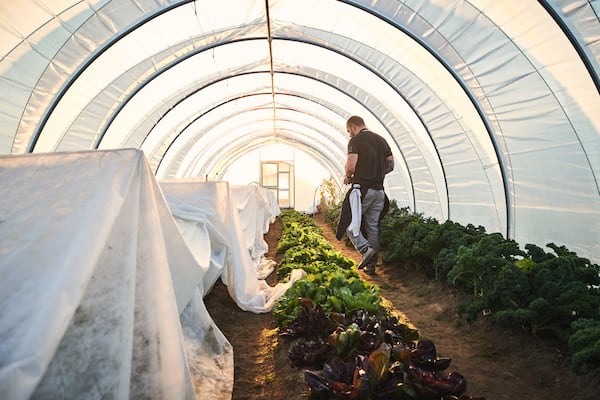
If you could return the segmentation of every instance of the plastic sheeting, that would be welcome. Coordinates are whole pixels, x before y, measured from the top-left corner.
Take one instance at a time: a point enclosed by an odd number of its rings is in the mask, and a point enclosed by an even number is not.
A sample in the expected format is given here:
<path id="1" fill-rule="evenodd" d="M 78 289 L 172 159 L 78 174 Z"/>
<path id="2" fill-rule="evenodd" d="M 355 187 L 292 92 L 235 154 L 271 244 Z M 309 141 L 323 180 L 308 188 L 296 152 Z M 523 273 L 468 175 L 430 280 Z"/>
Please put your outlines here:
<path id="1" fill-rule="evenodd" d="M 0 1 L 0 154 L 126 147 L 142 148 L 158 178 L 214 177 L 226 170 L 242 154 L 274 140 L 302 149 L 328 168 L 339 184 L 342 177 L 346 138 L 342 125 L 350 114 L 364 115 L 368 127 L 390 141 L 398 167 L 386 178 L 390 198 L 428 216 L 479 225 L 524 244 L 555 242 L 595 261 L 600 257 L 600 74 L 598 1 L 578 0 L 511 1 L 507 0 L 269 0 L 226 0 L 211 3 L 187 0 L 138 0 L 131 2 L 108 0 Z"/>
<path id="2" fill-rule="evenodd" d="M 226 281 L 231 289 L 241 285 L 232 260 L 251 258 L 240 236 L 230 237 L 231 231 L 218 218 L 224 217 L 235 227 L 240 227 L 230 197 L 218 197 L 228 192 L 227 184 L 204 185 L 212 195 L 205 191 L 204 213 L 208 215 L 207 233 L 212 241 L 219 235 L 221 247 L 205 242 L 215 252 L 204 258 L 198 258 L 188 247 L 142 152 L 137 149 L 1 157 L 0 162 L 0 183 L 4 189 L 0 202 L 0 344 L 0 398 L 14 400 L 34 398 L 110 398 L 221 399 L 230 398 L 233 385 L 233 349 L 206 310 L 202 299 L 211 283 L 205 273 L 219 263 L 229 268 Z M 256 311 L 267 309 L 264 293 L 255 296 L 247 290 L 235 295 Z M 242 278 L 249 281 L 250 270 Z"/>

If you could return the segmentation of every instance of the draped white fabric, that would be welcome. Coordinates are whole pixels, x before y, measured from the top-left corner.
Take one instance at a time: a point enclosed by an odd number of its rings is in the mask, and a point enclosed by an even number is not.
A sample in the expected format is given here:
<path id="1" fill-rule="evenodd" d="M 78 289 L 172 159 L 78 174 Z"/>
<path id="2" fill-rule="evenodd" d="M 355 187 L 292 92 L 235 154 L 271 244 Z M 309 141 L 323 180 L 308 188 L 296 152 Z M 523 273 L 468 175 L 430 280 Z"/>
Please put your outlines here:
<path id="1" fill-rule="evenodd" d="M 276 300 L 282 296 L 295 280 L 302 276 L 302 271 L 295 272 L 289 281 L 272 286 L 268 285 L 263 279 L 259 279 L 259 271 L 264 261 L 264 255 L 268 249 L 263 239 L 265 222 L 271 219 L 271 205 L 267 203 L 256 187 L 238 187 L 232 191 L 238 194 L 234 197 L 228 182 L 206 182 L 190 179 L 186 180 L 163 180 L 160 184 L 168 203 L 187 244 L 198 260 L 211 260 L 208 264 L 203 265 L 203 285 L 206 295 L 219 278 L 226 284 L 230 295 L 241 309 L 256 313 L 270 312 Z M 248 208 L 240 215 L 238 208 Z"/>
<path id="2" fill-rule="evenodd" d="M 293 281 L 270 287 L 257 278 L 257 268 L 264 260 L 267 244 L 260 240 L 279 210 L 257 186 L 235 188 L 239 204 L 246 211 L 244 232 L 227 182 L 165 184 L 168 198 L 178 198 L 176 210 L 170 209 L 143 153 L 135 149 L 58 153 L 0 157 L 0 183 L 4 189 L 0 202 L 0 350 L 0 399 L 56 398 L 113 398 L 230 399 L 233 383 L 233 348 L 206 311 L 203 299 L 218 278 L 222 278 L 241 308 L 255 312 L 266 312 Z"/>

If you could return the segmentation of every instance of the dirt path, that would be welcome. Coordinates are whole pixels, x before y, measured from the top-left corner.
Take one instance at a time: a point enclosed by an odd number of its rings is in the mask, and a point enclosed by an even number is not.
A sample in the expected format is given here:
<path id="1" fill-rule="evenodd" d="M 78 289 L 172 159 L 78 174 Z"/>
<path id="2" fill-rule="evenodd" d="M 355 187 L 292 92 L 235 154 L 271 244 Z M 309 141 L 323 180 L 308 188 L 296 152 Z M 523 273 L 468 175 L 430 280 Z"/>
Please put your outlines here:
<path id="1" fill-rule="evenodd" d="M 439 282 L 432 281 L 418 273 L 398 266 L 379 266 L 376 275 L 372 276 L 361 273 L 362 278 L 378 285 L 382 295 L 418 329 L 421 335 L 434 341 L 440 356 L 452 357 L 452 362 L 448 371 L 456 371 L 464 375 L 468 383 L 468 392 L 473 396 L 482 396 L 489 400 L 511 399 L 544 400 L 552 399 L 591 400 L 600 399 L 600 381 L 597 376 L 577 376 L 570 371 L 568 358 L 558 347 L 541 343 L 529 336 L 500 329 L 490 321 L 482 319 L 470 324 L 458 319 L 457 308 L 464 294 Z M 258 315 L 241 311 L 231 300 L 224 286 L 219 282 L 205 300 L 212 317 L 234 346 L 235 369 L 234 400 L 283 399 L 295 400 L 304 399 L 307 393 L 302 370 L 291 368 L 287 356 L 288 346 L 278 337 L 276 324 L 270 314 Z M 342 241 L 337 241 L 331 229 L 317 216 L 314 220 L 323 228 L 324 235 L 337 250 L 355 261 L 359 259 L 357 252 Z M 268 258 L 275 259 L 274 250 L 280 234 L 279 222 L 275 221 L 265 238 L 269 246 Z M 274 274 L 267 280 L 274 285 Z"/>

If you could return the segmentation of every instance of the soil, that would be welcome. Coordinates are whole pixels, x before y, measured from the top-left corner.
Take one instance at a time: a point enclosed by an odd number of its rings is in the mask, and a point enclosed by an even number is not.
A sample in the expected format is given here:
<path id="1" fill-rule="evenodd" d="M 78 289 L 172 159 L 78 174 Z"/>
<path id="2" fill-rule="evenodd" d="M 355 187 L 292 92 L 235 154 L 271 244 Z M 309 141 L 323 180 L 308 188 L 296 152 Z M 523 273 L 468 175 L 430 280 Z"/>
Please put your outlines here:
<path id="1" fill-rule="evenodd" d="M 482 317 L 473 323 L 466 322 L 458 316 L 457 307 L 466 296 L 461 291 L 446 284 L 429 279 L 417 271 L 396 265 L 379 265 L 375 275 L 360 273 L 362 278 L 379 286 L 381 295 L 419 331 L 421 338 L 429 338 L 435 343 L 439 357 L 453 358 L 447 372 L 456 371 L 463 375 L 468 383 L 468 394 L 488 400 L 513 399 L 543 400 L 554 399 L 585 400 L 600 399 L 600 371 L 591 371 L 584 375 L 576 375 L 571 371 L 569 357 L 565 349 L 551 342 L 523 333 L 506 330 L 494 325 L 492 320 Z M 291 342 L 278 336 L 277 324 L 270 313 L 258 314 L 241 311 L 228 295 L 226 287 L 219 281 L 205 299 L 209 313 L 234 347 L 234 375 L 233 400 L 285 399 L 290 400 L 307 399 L 308 391 L 304 378 L 304 369 L 293 368 L 286 356 Z M 325 224 L 321 215 L 317 214 L 313 217 L 330 243 L 345 256 L 358 262 L 359 254 L 344 241 L 338 241 L 330 227 Z M 268 258 L 276 261 L 275 248 L 281 232 L 278 218 L 271 226 L 265 238 L 269 246 Z M 276 283 L 276 270 L 266 280 L 271 286 Z"/>

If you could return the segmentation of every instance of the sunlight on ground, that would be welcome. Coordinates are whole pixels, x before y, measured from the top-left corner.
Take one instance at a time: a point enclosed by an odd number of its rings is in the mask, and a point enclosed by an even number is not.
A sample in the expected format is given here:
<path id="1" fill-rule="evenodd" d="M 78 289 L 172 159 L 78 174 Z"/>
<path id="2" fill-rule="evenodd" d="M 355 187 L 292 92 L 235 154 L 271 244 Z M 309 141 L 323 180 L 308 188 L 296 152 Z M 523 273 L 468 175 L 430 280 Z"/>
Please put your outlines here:
<path id="1" fill-rule="evenodd" d="M 390 310 L 390 314 L 397 317 L 401 323 L 402 323 L 408 326 L 409 328 L 414 329 L 418 331 L 418 329 L 409 319 L 404 313 L 395 308 L 393 304 L 388 300 L 382 296 L 382 303 L 385 308 L 389 310 Z"/>

